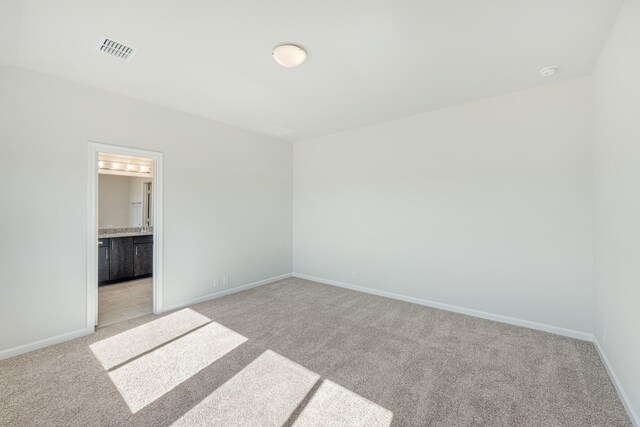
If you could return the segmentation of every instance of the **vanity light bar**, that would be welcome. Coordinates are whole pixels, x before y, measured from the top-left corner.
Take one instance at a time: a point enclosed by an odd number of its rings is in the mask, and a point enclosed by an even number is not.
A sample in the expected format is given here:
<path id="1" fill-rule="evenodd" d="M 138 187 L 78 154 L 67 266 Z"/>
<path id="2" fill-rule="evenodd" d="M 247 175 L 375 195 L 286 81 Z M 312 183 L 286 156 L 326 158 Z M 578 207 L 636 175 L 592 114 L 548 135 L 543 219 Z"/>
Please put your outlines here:
<path id="1" fill-rule="evenodd" d="M 145 173 L 151 173 L 151 167 L 147 165 L 137 164 L 131 163 L 109 162 L 101 160 L 97 162 L 99 169 L 128 172 Z"/>

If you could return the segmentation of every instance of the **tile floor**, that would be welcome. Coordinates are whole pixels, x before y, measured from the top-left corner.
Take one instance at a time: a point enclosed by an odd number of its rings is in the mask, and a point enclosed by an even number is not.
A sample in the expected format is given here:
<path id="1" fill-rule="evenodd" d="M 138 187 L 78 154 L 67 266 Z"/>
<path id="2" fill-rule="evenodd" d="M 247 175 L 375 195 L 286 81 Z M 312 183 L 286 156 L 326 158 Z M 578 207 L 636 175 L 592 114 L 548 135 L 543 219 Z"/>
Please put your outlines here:
<path id="1" fill-rule="evenodd" d="M 122 321 L 139 317 L 147 314 L 152 313 L 152 277 L 142 279 L 99 287 L 98 304 L 98 328 Z"/>

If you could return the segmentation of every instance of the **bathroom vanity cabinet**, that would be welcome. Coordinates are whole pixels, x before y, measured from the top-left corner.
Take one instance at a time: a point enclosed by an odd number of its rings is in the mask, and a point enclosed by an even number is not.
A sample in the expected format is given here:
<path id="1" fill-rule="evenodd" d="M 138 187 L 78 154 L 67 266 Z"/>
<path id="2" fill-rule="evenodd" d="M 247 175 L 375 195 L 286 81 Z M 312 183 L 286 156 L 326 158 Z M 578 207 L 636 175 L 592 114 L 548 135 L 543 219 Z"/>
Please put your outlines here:
<path id="1" fill-rule="evenodd" d="M 137 236 L 115 237 L 107 237 L 98 239 L 98 281 L 99 285 L 108 284 L 137 279 L 151 276 L 153 271 L 153 235 L 139 235 Z"/>

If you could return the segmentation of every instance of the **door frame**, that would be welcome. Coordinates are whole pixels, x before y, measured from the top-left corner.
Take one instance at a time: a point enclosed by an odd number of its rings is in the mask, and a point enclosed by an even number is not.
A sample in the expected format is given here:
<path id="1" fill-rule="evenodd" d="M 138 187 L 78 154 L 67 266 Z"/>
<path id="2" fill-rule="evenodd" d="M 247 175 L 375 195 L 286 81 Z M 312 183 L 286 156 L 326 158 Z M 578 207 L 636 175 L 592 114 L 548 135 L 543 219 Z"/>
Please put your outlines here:
<path id="1" fill-rule="evenodd" d="M 163 153 L 155 151 L 112 145 L 89 141 L 88 146 L 88 187 L 87 210 L 87 267 L 86 288 L 87 306 L 86 315 L 87 329 L 93 332 L 97 323 L 98 309 L 98 193 L 98 153 L 103 153 L 148 158 L 153 160 L 152 210 L 153 222 L 153 314 L 159 314 L 163 312 L 163 300 L 162 296 L 163 280 Z"/>

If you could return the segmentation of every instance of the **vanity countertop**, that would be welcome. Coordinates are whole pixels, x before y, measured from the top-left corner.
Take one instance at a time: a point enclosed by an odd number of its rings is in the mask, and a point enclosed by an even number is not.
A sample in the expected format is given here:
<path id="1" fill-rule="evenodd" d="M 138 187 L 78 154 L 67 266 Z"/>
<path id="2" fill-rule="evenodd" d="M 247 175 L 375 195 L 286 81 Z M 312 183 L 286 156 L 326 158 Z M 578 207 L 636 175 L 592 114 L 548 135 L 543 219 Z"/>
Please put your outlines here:
<path id="1" fill-rule="evenodd" d="M 144 236 L 153 235 L 153 230 L 151 229 L 143 230 L 139 227 L 130 227 L 126 228 L 117 228 L 99 229 L 98 238 L 110 238 L 127 237 Z"/>
<path id="2" fill-rule="evenodd" d="M 108 238 L 127 237 L 144 236 L 149 235 L 153 235 L 153 231 L 147 231 L 143 232 L 123 232 L 107 233 L 101 234 L 97 237 L 102 238 Z"/>

